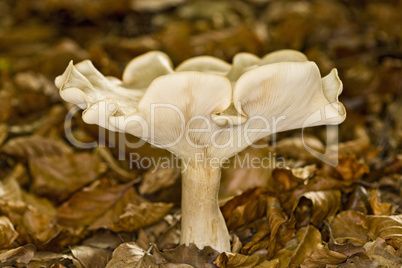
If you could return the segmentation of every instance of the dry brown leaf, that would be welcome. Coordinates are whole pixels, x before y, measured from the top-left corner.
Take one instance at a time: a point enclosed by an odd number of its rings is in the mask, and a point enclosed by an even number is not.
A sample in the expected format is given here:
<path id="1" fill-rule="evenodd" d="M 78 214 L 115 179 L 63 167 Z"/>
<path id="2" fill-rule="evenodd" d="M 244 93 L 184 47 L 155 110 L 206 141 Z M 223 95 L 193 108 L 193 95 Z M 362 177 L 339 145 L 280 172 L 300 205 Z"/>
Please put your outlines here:
<path id="1" fill-rule="evenodd" d="M 180 176 L 181 172 L 179 168 L 160 168 L 154 171 L 151 167 L 143 176 L 143 180 L 139 188 L 139 192 L 142 194 L 151 194 L 168 187 L 173 185 Z"/>
<path id="2" fill-rule="evenodd" d="M 38 158 L 34 158 L 29 161 L 29 165 L 33 180 L 30 191 L 40 196 L 45 196 L 50 199 L 57 200 L 58 202 L 63 201 L 68 198 L 70 194 L 80 189 L 84 186 L 94 181 L 106 168 L 97 156 L 86 153 L 74 153 L 61 156 L 46 156 Z"/>
<path id="3" fill-rule="evenodd" d="M 9 218 L 5 216 L 0 216 L 0 249 L 10 247 L 15 240 L 17 238 L 18 234 L 15 230 L 13 225 Z"/>
<path id="4" fill-rule="evenodd" d="M 76 268 L 83 268 L 82 265 L 69 254 L 56 253 L 52 252 L 44 251 L 36 251 L 33 257 L 26 267 L 28 268 L 51 267 L 63 268 L 64 267 L 73 267 L 74 263 Z"/>
<path id="5" fill-rule="evenodd" d="M 358 268 L 362 267 L 367 268 L 377 268 L 379 265 L 377 261 L 370 259 L 366 259 L 355 256 L 353 257 L 346 260 L 348 261 L 337 266 L 337 268 Z"/>
<path id="6" fill-rule="evenodd" d="M 43 251 L 36 251 L 33 257 L 27 266 L 27 268 L 52 267 L 59 268 L 68 267 L 83 268 L 79 261 L 74 258 L 71 254 L 66 254 L 58 253 Z"/>
<path id="7" fill-rule="evenodd" d="M 300 266 L 302 268 L 324 268 L 328 266 L 326 265 L 332 265 L 339 264 L 345 261 L 348 258 L 344 254 L 329 250 L 327 247 L 320 246 L 318 249 L 314 250 L 314 251 L 310 256 L 306 258 Z"/>
<path id="8" fill-rule="evenodd" d="M 164 262 L 180 264 L 187 264 L 199 268 L 210 268 L 214 267 L 213 262 L 218 256 L 219 254 L 217 251 L 208 246 L 205 247 L 201 250 L 197 248 L 194 244 L 190 244 L 189 246 L 185 246 L 184 244 L 179 246 L 174 249 L 166 250 L 162 252 L 160 251 L 154 245 L 154 251 L 153 255 L 154 255 L 158 263 Z"/>
<path id="9" fill-rule="evenodd" d="M 20 200 L 22 199 L 22 195 L 20 186 L 17 181 L 16 178 L 19 174 L 16 174 L 21 172 L 25 173 L 25 168 L 21 165 L 19 165 L 15 167 L 13 171 L 0 181 L 0 200 L 8 200 L 15 201 Z"/>
<path id="10" fill-rule="evenodd" d="M 257 266 L 261 263 L 266 260 L 263 256 L 253 255 L 245 255 L 232 253 L 224 252 L 222 252 L 214 262 L 218 267 L 222 268 L 237 267 L 241 268 L 252 267 L 270 267 L 270 266 Z M 271 267 L 275 267 L 276 266 L 272 266 Z"/>
<path id="11" fill-rule="evenodd" d="M 339 173 L 343 180 L 350 182 L 353 182 L 358 180 L 365 174 L 369 172 L 369 170 L 368 166 L 364 163 L 359 162 L 357 161 L 355 156 L 347 155 L 345 156 L 340 156 L 338 165 L 335 168 L 338 173 Z"/>
<path id="12" fill-rule="evenodd" d="M 59 227 L 55 223 L 55 218 L 56 210 L 52 204 L 46 199 L 39 198 L 22 190 L 14 177 L 10 176 L 5 179 L 0 186 L 2 194 L 0 197 L 0 213 L 6 215 L 14 225 L 19 234 L 17 241 L 21 243 L 32 243 L 41 248 L 45 247 L 50 241 L 58 235 L 60 231 Z"/>
<path id="13" fill-rule="evenodd" d="M 125 207 L 124 212 L 120 217 L 118 221 L 104 227 L 108 228 L 115 232 L 126 231 L 133 231 L 153 224 L 162 220 L 164 216 L 168 213 L 173 206 L 173 204 L 169 203 L 153 203 L 143 200 L 140 204 L 136 204 L 130 203 Z M 91 224 L 91 229 L 100 227 L 95 224 Z"/>
<path id="14" fill-rule="evenodd" d="M 7 154 L 18 157 L 25 160 L 44 156 L 48 156 L 47 157 L 56 155 L 61 156 L 73 152 L 73 150 L 67 145 L 64 142 L 43 137 L 39 136 L 29 136 L 27 137 L 20 137 L 14 138 L 8 141 L 1 149 L 1 151 Z"/>
<path id="15" fill-rule="evenodd" d="M 338 214 L 330 224 L 332 232 L 333 237 L 337 243 L 341 244 L 349 242 L 355 245 L 363 245 L 368 239 L 367 232 L 368 232 L 365 214 L 355 211 L 348 210 L 350 211 L 343 211 Z"/>
<path id="16" fill-rule="evenodd" d="M 233 230 L 240 227 L 245 225 L 259 218 L 265 214 L 266 202 L 265 198 L 261 195 L 263 191 L 261 188 L 254 188 L 256 189 L 251 189 L 245 192 L 241 195 L 234 198 L 227 202 L 221 209 L 229 230 Z"/>
<path id="17" fill-rule="evenodd" d="M 271 257 L 275 254 L 276 240 L 276 236 L 282 224 L 286 222 L 288 219 L 288 217 L 285 212 L 284 212 L 278 199 L 274 197 L 268 197 L 267 200 L 267 216 L 269 221 L 270 229 L 271 233 L 270 238 L 268 250 L 269 257 Z"/>
<path id="18" fill-rule="evenodd" d="M 136 267 L 140 268 L 143 267 L 156 268 L 160 267 L 156 263 L 156 261 L 154 257 L 148 253 L 134 242 L 127 242 L 129 243 L 124 243 L 117 247 L 113 253 L 112 259 L 107 263 L 106 268 L 132 268 Z"/>
<path id="19" fill-rule="evenodd" d="M 2 267 L 11 266 L 17 264 L 28 264 L 34 255 L 34 253 L 36 250 L 35 246 L 30 244 L 28 244 L 23 246 L 3 252 L 0 251 L 0 264 Z"/>
<path id="20" fill-rule="evenodd" d="M 389 203 L 384 203 L 380 202 L 380 194 L 378 190 L 373 189 L 370 193 L 370 196 L 368 200 L 372 210 L 375 215 L 382 215 L 389 216 L 395 213 L 395 212 L 397 208 L 398 207 L 393 204 Z"/>
<path id="21" fill-rule="evenodd" d="M 58 223 L 63 226 L 75 228 L 94 225 L 99 228 L 103 226 L 108 226 L 114 222 L 118 221 L 121 214 L 123 214 L 125 206 L 131 202 L 138 202 L 138 198 L 131 184 L 119 185 L 110 185 L 110 182 L 103 180 L 94 182 L 91 186 L 85 188 L 75 194 L 58 208 L 57 217 Z"/>
<path id="22" fill-rule="evenodd" d="M 123 185 L 111 185 L 106 181 L 98 181 L 78 192 L 58 208 L 57 220 L 59 224 L 63 226 L 77 228 L 86 226 L 90 230 L 96 230 L 102 228 L 110 229 L 117 232 L 122 231 L 132 231 L 152 224 L 162 219 L 168 212 L 173 204 L 157 203 L 151 203 L 138 197 L 134 190 L 131 183 Z"/>
<path id="23" fill-rule="evenodd" d="M 333 251 L 339 252 L 348 257 L 350 257 L 354 255 L 361 255 L 359 256 L 365 255 L 365 251 L 363 247 L 361 246 L 356 246 L 350 243 L 340 244 L 332 243 L 328 243 L 328 248 Z"/>
<path id="24" fill-rule="evenodd" d="M 82 264 L 84 268 L 104 268 L 111 258 L 112 256 L 112 252 L 108 250 L 95 248 L 88 246 L 75 246 L 71 248 L 72 255 Z"/>
<path id="25" fill-rule="evenodd" d="M 279 258 L 279 267 L 289 267 L 301 265 L 305 259 L 309 257 L 314 251 L 321 247 L 321 234 L 316 228 L 311 225 L 307 226 L 309 227 L 304 227 L 298 230 L 294 238 L 287 242 L 284 248 L 278 251 L 274 258 Z"/>
<path id="26" fill-rule="evenodd" d="M 336 213 L 340 208 L 340 201 L 341 195 L 340 191 L 336 190 L 332 191 L 321 191 L 307 192 L 300 196 L 298 200 L 295 203 L 292 210 L 293 212 L 293 216 L 297 219 L 299 223 L 304 222 L 309 219 L 309 220 L 313 225 L 318 226 L 325 220 L 330 220 L 334 217 Z M 312 206 L 312 210 L 310 215 L 304 215 L 303 211 L 299 216 L 298 213 L 303 209 L 302 207 L 303 199 L 309 200 Z"/>
<path id="27" fill-rule="evenodd" d="M 282 193 L 286 191 L 289 191 L 293 189 L 299 185 L 299 184 L 304 183 L 303 179 L 299 177 L 294 175 L 294 174 L 290 168 L 275 168 L 272 173 L 272 182 L 268 184 L 268 188 L 270 191 Z"/>
<path id="28" fill-rule="evenodd" d="M 367 242 L 364 246 L 368 256 L 372 259 L 378 262 L 378 264 L 382 267 L 396 268 L 400 268 L 402 264 L 402 256 L 399 254 L 397 252 L 394 248 L 388 245 L 387 244 L 385 240 L 379 237 L 372 242 Z"/>
<path id="29" fill-rule="evenodd" d="M 270 224 L 267 222 L 265 222 L 261 225 L 260 225 L 255 234 L 249 242 L 241 249 L 241 253 L 249 255 L 254 252 L 262 248 L 263 248 L 267 247 L 270 241 L 270 240 L 268 236 L 271 232 L 270 228 Z"/>
<path id="30" fill-rule="evenodd" d="M 374 240 L 379 237 L 385 239 L 391 245 L 398 249 L 402 247 L 402 215 L 386 216 L 373 216 L 369 215 L 365 217 L 368 230 L 368 235 L 371 240 Z"/>
<path id="31" fill-rule="evenodd" d="M 41 248 L 45 248 L 51 241 L 54 238 L 59 234 L 60 228 L 55 223 L 54 217 L 44 214 L 33 207 L 20 201 L 15 202 L 13 201 L 0 201 L 0 212 L 3 214 L 8 216 L 16 228 L 16 230 L 19 234 L 17 241 L 23 244 L 26 243 L 32 243 Z"/>

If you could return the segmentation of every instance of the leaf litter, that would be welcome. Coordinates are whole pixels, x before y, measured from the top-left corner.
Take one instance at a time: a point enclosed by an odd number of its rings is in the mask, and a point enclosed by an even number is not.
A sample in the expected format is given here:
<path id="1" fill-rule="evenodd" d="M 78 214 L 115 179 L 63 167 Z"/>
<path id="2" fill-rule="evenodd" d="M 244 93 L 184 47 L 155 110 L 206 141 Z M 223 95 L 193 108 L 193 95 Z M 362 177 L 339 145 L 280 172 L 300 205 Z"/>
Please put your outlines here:
<path id="1" fill-rule="evenodd" d="M 402 24 L 398 11 L 402 8 L 402 1 L 394 0 L 386 2 L 366 0 L 361 3 L 338 1 L 249 1 L 150 1 L 118 0 L 112 5 L 107 1 L 44 1 L 40 5 L 35 1 L 23 1 L 18 6 L 6 0 L 0 2 L 0 174 L 0 267 L 9 267 L 269 267 L 402 267 L 402 179 L 401 80 L 402 62 L 401 58 Z M 92 60 L 103 74 L 121 76 L 122 68 L 131 58 L 151 50 L 163 50 L 176 65 L 193 56 L 210 55 L 230 62 L 237 52 L 249 52 L 261 56 L 272 50 L 290 48 L 301 50 L 317 63 L 323 74 L 336 67 L 344 84 L 342 99 L 348 112 L 347 120 L 339 127 L 339 165 L 333 167 L 319 161 L 305 149 L 303 142 L 318 152 L 325 152 L 326 128 L 306 129 L 302 138 L 299 131 L 289 131 L 259 142 L 268 146 L 261 148 L 248 148 L 239 157 L 269 158 L 274 164 L 269 168 L 237 168 L 231 158 L 228 169 L 223 169 L 220 193 L 221 209 L 232 237 L 232 252 L 219 253 L 210 248 L 198 249 L 193 245 L 179 245 L 180 229 L 180 171 L 179 167 L 162 169 L 133 167 L 128 160 L 121 160 L 119 149 L 146 157 L 167 157 L 170 153 L 148 146 L 134 150 L 115 140 L 112 132 L 105 131 L 108 146 L 91 149 L 79 149 L 67 141 L 63 122 L 71 106 L 62 102 L 52 80 L 62 72 L 69 61 Z M 77 117 L 72 117 L 72 134 L 81 142 L 99 141 L 98 129 L 85 124 Z"/>

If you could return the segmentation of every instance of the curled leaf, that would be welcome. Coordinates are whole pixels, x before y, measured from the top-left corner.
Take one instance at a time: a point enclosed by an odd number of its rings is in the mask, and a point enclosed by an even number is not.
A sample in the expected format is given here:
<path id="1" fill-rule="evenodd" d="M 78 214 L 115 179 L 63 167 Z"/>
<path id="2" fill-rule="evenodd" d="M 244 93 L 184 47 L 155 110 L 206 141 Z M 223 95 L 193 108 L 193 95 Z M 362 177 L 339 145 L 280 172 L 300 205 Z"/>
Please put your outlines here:
<path id="1" fill-rule="evenodd" d="M 266 262 L 263 266 L 259 265 L 260 264 L 266 260 L 263 256 L 253 255 L 246 255 L 224 252 L 222 252 L 214 262 L 218 267 L 223 268 L 240 267 L 244 268 L 249 267 L 276 267 L 274 262 L 271 266 L 268 266 Z"/>
<path id="2" fill-rule="evenodd" d="M 312 205 L 312 210 L 311 215 L 308 215 L 310 221 L 313 225 L 318 226 L 326 219 L 330 219 L 333 218 L 340 207 L 340 201 L 341 195 L 340 191 L 336 190 L 334 191 L 320 191 L 308 192 L 301 195 L 293 207 L 293 214 L 297 218 L 301 218 L 297 216 L 298 210 L 303 202 L 302 203 L 303 199 L 309 200 Z M 305 220 L 304 218 L 300 220 Z"/>
<path id="3" fill-rule="evenodd" d="M 0 253 L 0 265 L 3 267 L 11 266 L 17 264 L 28 264 L 34 255 L 34 253 L 36 250 L 35 246 L 30 244 L 29 244 L 13 249 L 9 250 L 3 253 Z"/>
<path id="4" fill-rule="evenodd" d="M 13 225 L 8 217 L 4 216 L 0 216 L 0 248 L 6 248 L 10 246 L 14 242 L 18 235 L 18 234 L 15 230 Z"/>
<path id="5" fill-rule="evenodd" d="M 383 215 L 388 216 L 392 215 L 396 211 L 397 207 L 394 205 L 390 203 L 381 203 L 380 200 L 379 191 L 373 190 L 370 192 L 370 196 L 368 200 L 371 207 L 375 215 Z"/>
<path id="6" fill-rule="evenodd" d="M 307 226 L 309 227 L 304 227 L 299 230 L 294 238 L 287 242 L 284 248 L 278 251 L 274 258 L 279 258 L 280 267 L 288 267 L 301 265 L 305 259 L 309 257 L 314 251 L 321 247 L 321 234 L 316 228 L 311 225 Z"/>

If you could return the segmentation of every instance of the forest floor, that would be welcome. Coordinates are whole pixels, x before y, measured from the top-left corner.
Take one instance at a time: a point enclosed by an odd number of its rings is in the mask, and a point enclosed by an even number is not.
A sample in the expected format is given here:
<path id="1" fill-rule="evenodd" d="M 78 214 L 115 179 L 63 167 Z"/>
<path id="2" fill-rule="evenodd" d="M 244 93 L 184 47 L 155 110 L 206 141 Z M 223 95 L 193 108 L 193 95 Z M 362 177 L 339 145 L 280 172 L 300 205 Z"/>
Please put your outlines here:
<path id="1" fill-rule="evenodd" d="M 402 39 L 401 0 L 325 1 L 234 0 L 230 1 L 140 0 L 91 1 L 77 0 L 0 0 L 0 267 L 168 267 L 402 267 Z M 336 67 L 344 86 L 340 99 L 347 111 L 347 118 L 339 127 L 339 164 L 335 167 L 322 162 L 309 153 L 303 145 L 300 129 L 276 134 L 277 141 L 265 139 L 266 148 L 249 148 L 237 157 L 268 158 L 272 160 L 271 168 L 231 167 L 223 170 L 220 193 L 222 211 L 232 238 L 232 252 L 219 253 L 208 247 L 200 250 L 193 246 L 179 245 L 181 180 L 179 167 L 141 169 L 130 167 L 129 155 L 135 153 L 143 157 L 170 157 L 169 152 L 146 145 L 138 150 L 126 147 L 109 131 L 107 145 L 82 150 L 69 142 L 65 129 L 69 128 L 74 139 L 87 143 L 100 141 L 99 127 L 84 123 L 77 113 L 69 126 L 65 124 L 66 115 L 72 107 L 61 100 L 53 79 L 63 73 L 69 62 L 90 59 L 103 74 L 121 78 L 124 67 L 131 59 L 148 51 L 159 50 L 165 52 L 176 66 L 188 58 L 201 55 L 215 56 L 230 63 L 236 53 L 249 52 L 261 57 L 277 49 L 294 49 L 305 53 L 310 60 L 316 62 L 323 77 Z M 325 150 L 327 127 L 315 127 L 305 131 L 304 141 L 317 150 Z"/>

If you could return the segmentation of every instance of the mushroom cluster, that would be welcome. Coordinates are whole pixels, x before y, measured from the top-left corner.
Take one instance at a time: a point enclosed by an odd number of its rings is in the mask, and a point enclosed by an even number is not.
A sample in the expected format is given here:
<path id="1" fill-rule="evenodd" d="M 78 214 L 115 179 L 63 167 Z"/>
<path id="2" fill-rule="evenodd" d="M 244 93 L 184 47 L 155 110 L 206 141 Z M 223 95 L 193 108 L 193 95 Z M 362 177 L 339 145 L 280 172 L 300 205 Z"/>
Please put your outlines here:
<path id="1" fill-rule="evenodd" d="M 122 80 L 112 77 L 105 77 L 87 60 L 74 65 L 70 63 L 66 70 L 55 82 L 63 99 L 76 105 L 85 110 L 81 116 L 86 123 L 95 124 L 113 131 L 125 132 L 140 138 L 158 147 L 164 148 L 182 159 L 182 203 L 181 244 L 195 243 L 201 249 L 205 246 L 210 246 L 219 252 L 230 251 L 230 236 L 218 204 L 218 195 L 222 163 L 255 142 L 273 133 L 293 129 L 321 125 L 342 123 L 347 113 L 337 98 L 342 91 L 342 83 L 335 68 L 329 74 L 322 78 L 316 64 L 308 60 L 304 54 L 291 50 L 282 50 L 268 54 L 262 58 L 248 53 L 239 53 L 234 57 L 232 65 L 214 57 L 202 56 L 189 59 L 174 69 L 168 55 L 157 51 L 149 52 L 132 60 L 124 70 Z"/>

